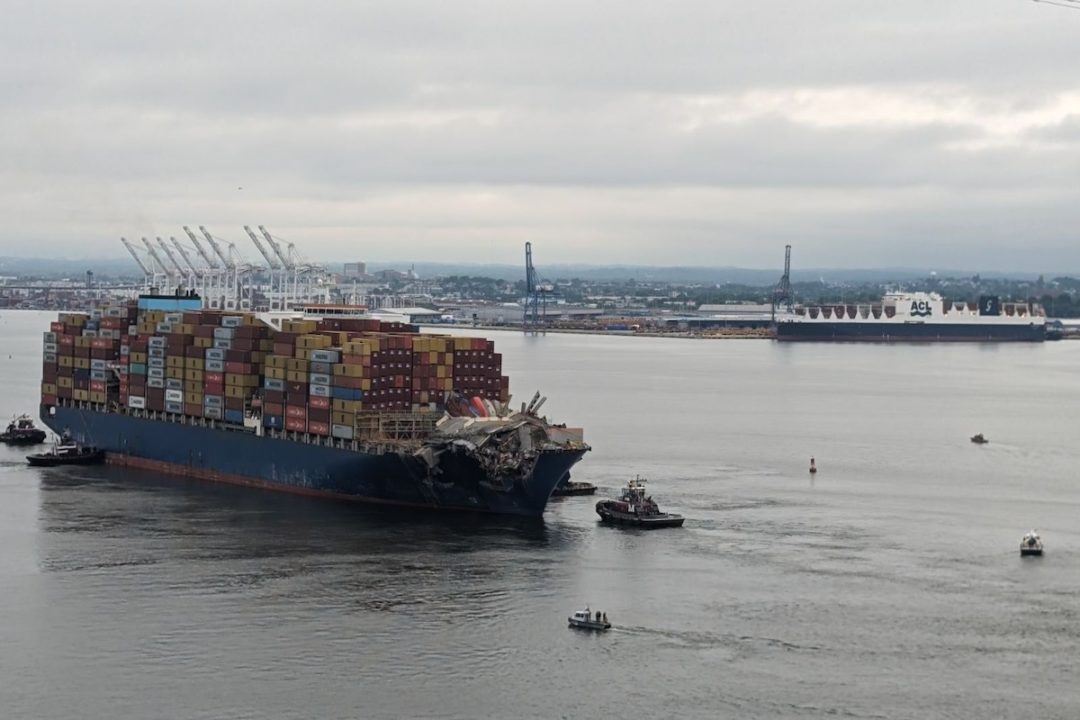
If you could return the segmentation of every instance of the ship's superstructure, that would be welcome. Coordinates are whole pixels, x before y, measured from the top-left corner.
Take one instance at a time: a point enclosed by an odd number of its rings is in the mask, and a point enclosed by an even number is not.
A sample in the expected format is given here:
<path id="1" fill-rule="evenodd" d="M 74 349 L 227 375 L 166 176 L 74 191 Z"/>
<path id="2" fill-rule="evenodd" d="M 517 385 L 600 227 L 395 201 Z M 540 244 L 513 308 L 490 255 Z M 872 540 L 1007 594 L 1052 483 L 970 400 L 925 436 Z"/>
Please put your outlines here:
<path id="1" fill-rule="evenodd" d="M 785 341 L 1005 341 L 1041 341 L 1045 339 L 1046 317 L 1041 306 L 1033 303 L 1002 303 L 997 296 L 983 296 L 976 302 L 949 302 L 937 293 L 898 292 L 886 294 L 878 304 L 838 304 L 815 306 L 796 306 L 792 312 L 777 317 L 776 328 L 777 339 Z"/>
<path id="2" fill-rule="evenodd" d="M 419 334 L 415 327 L 346 314 L 337 317 L 282 319 L 272 326 L 251 313 L 203 309 L 200 297 L 194 295 L 144 296 L 135 302 L 79 313 L 63 313 L 44 336 L 41 419 L 57 433 L 68 431 L 77 442 L 104 449 L 109 462 L 212 480 L 359 501 L 441 509 L 464 509 L 526 515 L 541 515 L 552 490 L 588 449 L 581 430 L 551 425 L 537 413 L 538 397 L 515 413 L 509 409 L 509 384 L 491 340 Z"/>

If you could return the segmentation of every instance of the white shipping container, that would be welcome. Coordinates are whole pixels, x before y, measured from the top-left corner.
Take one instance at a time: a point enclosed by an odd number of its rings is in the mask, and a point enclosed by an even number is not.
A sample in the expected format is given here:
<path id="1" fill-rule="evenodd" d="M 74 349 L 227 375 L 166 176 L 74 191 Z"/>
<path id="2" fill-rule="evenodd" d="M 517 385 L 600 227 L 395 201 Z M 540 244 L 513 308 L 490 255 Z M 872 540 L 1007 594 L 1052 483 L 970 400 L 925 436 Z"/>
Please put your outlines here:
<path id="1" fill-rule="evenodd" d="M 128 407 L 138 409 L 145 409 L 146 405 L 145 397 L 137 396 L 128 396 Z"/>

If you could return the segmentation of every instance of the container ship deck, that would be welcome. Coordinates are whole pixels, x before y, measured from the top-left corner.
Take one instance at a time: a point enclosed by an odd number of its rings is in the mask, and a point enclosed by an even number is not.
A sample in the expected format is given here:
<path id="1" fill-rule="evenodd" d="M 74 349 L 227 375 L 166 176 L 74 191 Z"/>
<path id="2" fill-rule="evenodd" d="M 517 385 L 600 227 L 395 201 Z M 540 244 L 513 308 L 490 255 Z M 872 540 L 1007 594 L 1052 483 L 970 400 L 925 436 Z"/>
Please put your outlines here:
<path id="1" fill-rule="evenodd" d="M 135 303 L 103 308 L 85 314 L 63 313 L 44 336 L 41 418 L 54 432 L 71 434 L 76 441 L 105 449 L 108 462 L 215 481 L 344 500 L 431 509 L 462 510 L 540 516 L 553 490 L 588 449 L 580 429 L 553 425 L 536 413 L 537 398 L 517 412 L 509 410 L 509 380 L 501 374 L 501 359 L 490 340 L 418 334 L 416 327 L 361 318 L 283 320 L 276 329 L 250 313 L 204 310 L 195 297 L 145 296 Z"/>

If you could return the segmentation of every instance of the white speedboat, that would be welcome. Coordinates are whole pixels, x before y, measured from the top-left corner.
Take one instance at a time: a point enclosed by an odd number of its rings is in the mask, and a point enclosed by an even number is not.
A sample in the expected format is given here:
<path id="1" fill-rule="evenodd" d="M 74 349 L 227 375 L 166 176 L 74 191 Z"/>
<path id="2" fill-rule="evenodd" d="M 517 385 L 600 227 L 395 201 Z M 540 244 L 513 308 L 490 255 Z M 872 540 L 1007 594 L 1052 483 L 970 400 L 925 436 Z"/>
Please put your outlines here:
<path id="1" fill-rule="evenodd" d="M 599 611 L 593 613 L 587 606 L 584 610 L 576 611 L 568 620 L 569 626 L 573 628 L 600 631 L 605 631 L 611 628 L 611 624 L 607 620 L 606 614 Z"/>

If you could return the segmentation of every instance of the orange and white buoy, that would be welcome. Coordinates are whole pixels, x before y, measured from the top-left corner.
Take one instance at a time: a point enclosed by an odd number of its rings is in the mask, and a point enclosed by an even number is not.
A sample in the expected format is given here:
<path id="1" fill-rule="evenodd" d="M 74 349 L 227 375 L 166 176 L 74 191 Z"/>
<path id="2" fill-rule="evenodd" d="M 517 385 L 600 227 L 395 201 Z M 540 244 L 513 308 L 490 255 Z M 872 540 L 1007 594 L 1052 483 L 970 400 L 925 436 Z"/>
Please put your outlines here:
<path id="1" fill-rule="evenodd" d="M 810 457 L 810 463 L 809 472 L 814 475 L 817 471 L 817 470 L 814 457 Z"/>

